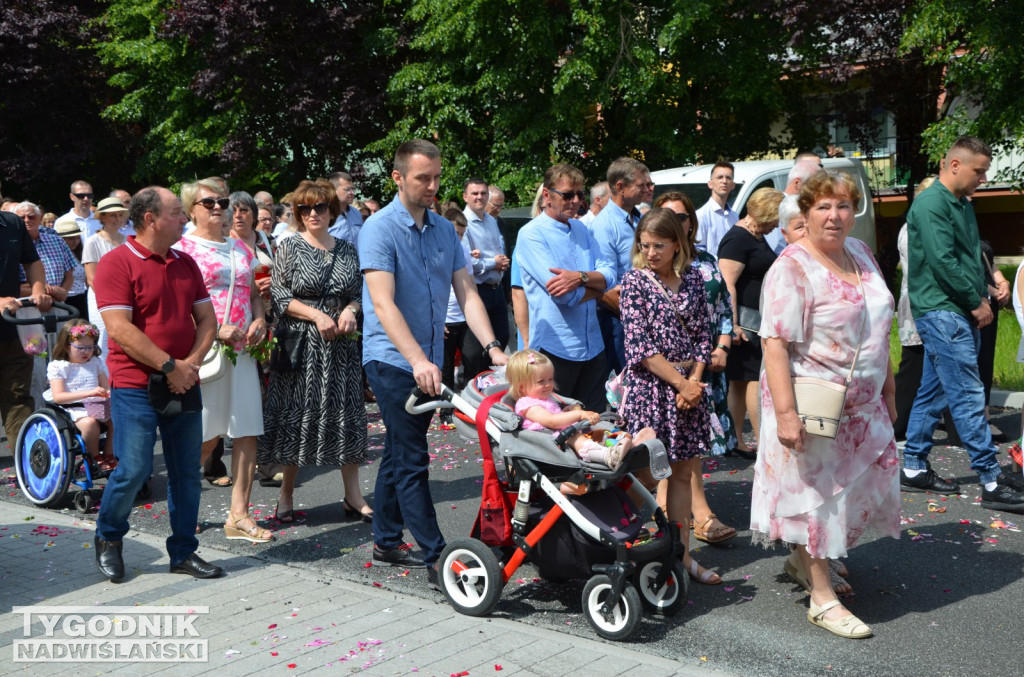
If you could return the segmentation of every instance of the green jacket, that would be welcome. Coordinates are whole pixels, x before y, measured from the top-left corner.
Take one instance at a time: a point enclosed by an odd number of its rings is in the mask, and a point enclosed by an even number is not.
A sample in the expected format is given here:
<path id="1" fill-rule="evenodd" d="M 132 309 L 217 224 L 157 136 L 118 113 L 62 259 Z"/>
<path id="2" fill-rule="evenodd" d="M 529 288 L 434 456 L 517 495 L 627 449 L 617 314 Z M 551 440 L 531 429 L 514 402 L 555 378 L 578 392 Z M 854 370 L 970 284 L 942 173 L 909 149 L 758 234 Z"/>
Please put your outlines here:
<path id="1" fill-rule="evenodd" d="M 915 199 L 907 215 L 909 272 L 908 277 L 908 290 L 912 313 L 915 319 L 933 310 L 947 310 L 969 317 L 987 295 L 977 222 L 972 205 L 966 198 L 956 198 L 941 182 L 937 181 Z"/>

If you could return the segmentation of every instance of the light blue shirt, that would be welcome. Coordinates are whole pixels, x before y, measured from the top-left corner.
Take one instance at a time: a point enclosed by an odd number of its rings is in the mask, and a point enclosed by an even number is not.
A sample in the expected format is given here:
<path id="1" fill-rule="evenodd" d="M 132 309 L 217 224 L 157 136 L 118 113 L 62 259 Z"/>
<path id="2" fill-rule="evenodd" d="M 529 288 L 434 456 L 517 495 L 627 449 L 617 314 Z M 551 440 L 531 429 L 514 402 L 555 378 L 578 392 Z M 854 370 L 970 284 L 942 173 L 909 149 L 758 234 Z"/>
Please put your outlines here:
<path id="1" fill-rule="evenodd" d="M 463 213 L 467 220 L 468 225 L 464 238 L 470 251 L 479 249 L 480 257 L 472 259 L 473 276 L 477 284 L 497 284 L 501 282 L 503 273 L 495 269 L 496 265 L 494 256 L 505 253 L 505 244 L 495 217 L 484 212 L 483 217 L 479 217 L 467 206 Z"/>
<path id="2" fill-rule="evenodd" d="M 575 361 L 588 361 L 603 352 L 604 346 L 597 320 L 595 299 L 581 302 L 586 290 L 582 285 L 570 293 L 555 297 L 548 294 L 545 283 L 554 276 L 549 269 L 554 268 L 575 271 L 596 271 L 601 273 L 607 282 L 614 279 L 614 263 L 603 258 L 588 228 L 574 218 L 564 224 L 542 213 L 522 228 L 517 239 L 516 255 L 523 288 L 528 299 L 531 347 L 548 352 L 563 359 Z"/>
<path id="3" fill-rule="evenodd" d="M 698 221 L 697 248 L 708 252 L 717 257 L 720 242 L 723 237 L 739 221 L 739 214 L 728 205 L 721 207 L 712 199 L 710 199 L 695 213 Z"/>
<path id="4" fill-rule="evenodd" d="M 635 208 L 629 213 L 610 199 L 589 226 L 591 232 L 602 257 L 606 260 L 614 262 L 615 277 L 608 280 L 610 287 L 620 283 L 624 273 L 632 268 L 631 259 L 631 252 L 634 239 L 636 225 L 641 215 Z"/>
<path id="5" fill-rule="evenodd" d="M 328 228 L 328 233 L 334 237 L 345 240 L 357 246 L 359 232 L 363 225 L 363 221 L 361 213 L 351 205 L 349 205 L 347 211 L 340 214 L 332 226 Z"/>
<path id="6" fill-rule="evenodd" d="M 466 268 L 466 261 L 454 227 L 449 221 L 427 210 L 422 229 L 418 228 L 397 195 L 394 200 L 367 220 L 367 228 L 361 229 L 357 248 L 361 270 L 379 270 L 394 274 L 394 301 L 416 341 L 430 361 L 440 368 L 443 363 L 443 339 L 447 308 L 454 272 Z M 362 296 L 364 313 L 363 346 L 363 363 L 378 361 L 412 372 L 412 368 L 388 337 L 376 314 L 367 286 L 364 281 Z"/>
<path id="7" fill-rule="evenodd" d="M 452 286 L 450 292 L 447 309 L 447 313 L 445 323 L 449 324 L 465 322 L 464 312 L 459 304 L 455 293 L 454 286 Z M 468 262 L 471 261 L 470 251 L 467 246 L 464 239 L 462 245 L 464 257 L 467 262 L 466 269 L 468 275 L 472 278 L 473 272 Z"/>
<path id="8" fill-rule="evenodd" d="M 510 286 L 514 288 L 523 288 L 521 272 L 516 253 L 517 249 L 510 258 L 510 266 L 509 270 L 510 282 Z M 518 350 L 523 350 L 525 346 L 522 334 L 519 332 L 517 326 L 517 340 Z"/>
<path id="9" fill-rule="evenodd" d="M 772 249 L 777 257 L 787 245 L 781 228 L 778 226 L 765 236 L 765 241 Z"/>

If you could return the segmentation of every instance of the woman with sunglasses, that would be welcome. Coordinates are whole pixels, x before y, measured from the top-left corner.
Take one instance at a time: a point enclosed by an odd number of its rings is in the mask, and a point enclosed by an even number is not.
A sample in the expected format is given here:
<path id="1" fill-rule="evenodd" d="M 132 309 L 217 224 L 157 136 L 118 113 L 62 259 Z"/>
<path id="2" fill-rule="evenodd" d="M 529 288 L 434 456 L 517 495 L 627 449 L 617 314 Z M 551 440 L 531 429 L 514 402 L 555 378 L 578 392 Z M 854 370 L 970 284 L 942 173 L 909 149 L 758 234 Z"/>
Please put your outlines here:
<path id="1" fill-rule="evenodd" d="M 223 349 L 232 349 L 236 356 L 233 363 L 228 360 L 226 374 L 217 380 L 201 383 L 203 431 L 202 459 L 205 463 L 223 435 L 233 439 L 232 472 L 234 477 L 230 513 L 224 527 L 226 538 L 262 543 L 272 540 L 271 531 L 260 528 L 247 512 L 256 464 L 256 438 L 263 433 L 262 403 L 256 361 L 245 349 L 266 339 L 266 326 L 263 302 L 252 275 L 259 262 L 241 241 L 226 237 L 226 214 L 230 203 L 220 183 L 206 179 L 182 186 L 181 200 L 196 227 L 175 245 L 194 259 L 202 272 L 218 321 L 217 337 Z M 231 479 L 218 486 L 231 486 Z"/>
<path id="2" fill-rule="evenodd" d="M 736 446 L 737 440 L 734 423 L 728 408 L 728 385 L 724 371 L 732 341 L 732 313 L 730 296 L 715 257 L 710 253 L 696 248 L 697 226 L 697 213 L 690 198 L 681 192 L 665 192 L 654 201 L 654 206 L 669 209 L 680 218 L 686 238 L 694 252 L 694 258 L 690 265 L 698 270 L 703 281 L 713 339 L 710 363 L 704 373 L 704 382 L 708 384 L 711 397 L 711 424 L 710 441 L 712 455 L 722 455 Z M 709 543 L 717 543 L 735 537 L 736 530 L 722 522 L 711 510 L 705 494 L 702 473 L 696 472 L 691 475 L 693 534 L 696 539 Z"/>
<path id="3" fill-rule="evenodd" d="M 299 358 L 286 369 L 272 367 L 265 406 L 266 431 L 259 441 L 259 463 L 274 463 L 286 466 L 275 515 L 282 522 L 289 523 L 295 520 L 293 490 L 299 466 L 341 466 L 344 489 L 343 508 L 346 516 L 372 522 L 372 510 L 362 495 L 359 484 L 358 468 L 367 458 L 367 421 L 363 398 L 360 343 L 357 332 L 357 317 L 361 310 L 362 279 L 355 245 L 330 235 L 327 230 L 342 210 L 333 186 L 327 180 L 302 181 L 292 194 L 292 225 L 296 234 L 281 241 L 275 257 L 271 280 L 271 295 L 274 314 L 278 319 L 277 334 L 288 333 L 301 348 L 292 352 Z"/>

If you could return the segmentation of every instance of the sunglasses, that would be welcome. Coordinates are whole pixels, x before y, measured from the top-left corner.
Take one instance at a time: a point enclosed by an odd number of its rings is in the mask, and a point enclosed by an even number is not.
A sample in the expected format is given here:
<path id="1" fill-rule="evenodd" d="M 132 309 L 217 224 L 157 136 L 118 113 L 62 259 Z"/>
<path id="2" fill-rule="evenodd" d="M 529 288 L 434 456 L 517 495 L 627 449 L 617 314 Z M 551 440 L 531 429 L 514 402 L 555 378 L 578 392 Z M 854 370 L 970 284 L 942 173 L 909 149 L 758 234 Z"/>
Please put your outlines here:
<path id="1" fill-rule="evenodd" d="M 571 201 L 575 198 L 581 200 L 585 199 L 585 194 L 583 190 L 569 191 L 561 191 L 553 189 L 547 189 L 551 192 L 560 195 L 564 200 Z"/>
<path id="2" fill-rule="evenodd" d="M 83 200 L 88 199 L 92 199 L 94 195 L 92 192 L 87 192 L 85 193 L 72 193 L 73 196 L 79 199 Z"/>
<path id="3" fill-rule="evenodd" d="M 679 219 L 683 222 L 686 222 L 689 218 L 689 213 L 685 212 L 674 212 Z"/>
<path id="4" fill-rule="evenodd" d="M 310 211 L 313 210 L 319 215 L 323 215 L 327 213 L 329 208 L 329 204 L 325 202 L 321 202 L 313 205 L 296 205 L 292 208 L 302 217 L 309 215 Z"/>
<path id="5" fill-rule="evenodd" d="M 228 198 L 212 198 L 208 197 L 197 201 L 192 204 L 200 204 L 208 210 L 212 210 L 214 206 L 218 206 L 223 210 L 229 209 L 230 202 Z"/>

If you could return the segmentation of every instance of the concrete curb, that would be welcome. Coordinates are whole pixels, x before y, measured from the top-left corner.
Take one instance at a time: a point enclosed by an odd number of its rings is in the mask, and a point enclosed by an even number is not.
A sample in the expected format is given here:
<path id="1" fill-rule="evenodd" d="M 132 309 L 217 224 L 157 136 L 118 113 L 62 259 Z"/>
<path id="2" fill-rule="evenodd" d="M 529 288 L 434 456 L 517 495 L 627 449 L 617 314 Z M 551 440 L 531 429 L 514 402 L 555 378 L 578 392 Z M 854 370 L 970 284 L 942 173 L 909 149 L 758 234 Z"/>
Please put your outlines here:
<path id="1" fill-rule="evenodd" d="M 990 399 L 989 406 L 1018 409 L 1024 409 L 1024 392 L 999 390 L 992 389 Z"/>

